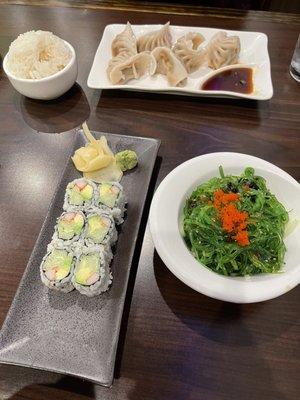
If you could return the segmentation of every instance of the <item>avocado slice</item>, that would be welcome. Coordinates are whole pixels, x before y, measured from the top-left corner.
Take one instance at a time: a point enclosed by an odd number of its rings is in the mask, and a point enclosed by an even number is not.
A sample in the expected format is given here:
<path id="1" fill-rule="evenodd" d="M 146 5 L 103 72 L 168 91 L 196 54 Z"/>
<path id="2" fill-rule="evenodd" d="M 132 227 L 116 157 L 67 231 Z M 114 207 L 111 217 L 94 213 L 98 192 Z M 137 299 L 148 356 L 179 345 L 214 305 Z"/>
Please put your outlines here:
<path id="1" fill-rule="evenodd" d="M 79 213 L 73 213 L 69 212 L 61 216 L 58 222 L 57 228 L 58 232 L 58 235 L 60 239 L 67 240 L 71 239 L 76 235 L 80 233 L 82 229 L 84 224 L 84 220 L 83 216 Z"/>
<path id="2" fill-rule="evenodd" d="M 99 202 L 111 208 L 113 208 L 115 205 L 119 192 L 118 188 L 110 183 L 104 183 L 100 185 L 99 194 Z"/>
<path id="3" fill-rule="evenodd" d="M 111 221 L 107 217 L 98 215 L 93 215 L 89 217 L 87 222 L 88 226 L 87 231 L 87 237 L 91 238 L 95 243 L 101 243 L 107 234 L 109 230 Z"/>
<path id="4" fill-rule="evenodd" d="M 93 187 L 91 185 L 87 184 L 84 189 L 82 189 L 80 193 L 81 193 L 82 198 L 85 200 L 91 200 L 93 195 Z"/>
<path id="5" fill-rule="evenodd" d="M 96 282 L 99 278 L 99 262 L 100 258 L 99 254 L 95 253 L 89 253 L 91 254 L 82 255 L 77 265 L 74 277 L 75 281 L 79 284 L 84 285 L 90 285 Z"/>
<path id="6" fill-rule="evenodd" d="M 54 249 L 48 256 L 45 261 L 43 265 L 43 269 L 47 278 L 52 281 L 59 281 L 63 279 L 69 275 L 71 268 L 73 258 L 66 250 Z"/>

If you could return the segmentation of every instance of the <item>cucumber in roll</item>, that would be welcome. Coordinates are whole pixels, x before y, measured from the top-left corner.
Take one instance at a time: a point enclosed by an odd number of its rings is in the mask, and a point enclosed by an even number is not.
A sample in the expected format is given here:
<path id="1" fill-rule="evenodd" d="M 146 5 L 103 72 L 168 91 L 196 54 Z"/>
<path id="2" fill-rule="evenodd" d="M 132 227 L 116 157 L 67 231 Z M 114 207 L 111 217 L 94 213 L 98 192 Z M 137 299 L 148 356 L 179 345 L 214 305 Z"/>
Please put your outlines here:
<path id="1" fill-rule="evenodd" d="M 84 235 L 84 240 L 86 245 L 96 245 L 94 244 L 103 245 L 108 245 L 112 246 L 116 242 L 117 238 L 117 233 L 113 217 L 107 212 L 102 210 L 93 213 L 87 214 L 86 219 L 86 225 Z"/>
<path id="2" fill-rule="evenodd" d="M 46 254 L 42 261 L 40 268 L 40 273 L 42 282 L 49 288 L 53 289 L 67 293 L 74 289 L 73 285 L 71 281 L 72 276 L 74 269 L 75 262 L 75 258 L 73 252 L 67 249 L 60 249 L 54 248 Z"/>
<path id="3" fill-rule="evenodd" d="M 125 210 L 126 200 L 124 195 L 122 186 L 117 182 L 104 182 L 99 185 L 99 190 L 97 200 L 98 206 L 103 209 L 109 210 L 112 214 L 117 224 L 123 223 L 123 219 Z"/>
<path id="4" fill-rule="evenodd" d="M 72 278 L 72 282 L 74 286 L 80 293 L 90 297 L 97 295 L 107 290 L 112 281 L 112 276 L 109 267 L 109 261 L 106 257 L 101 247 L 97 246 L 92 246 L 82 248 L 82 254 L 78 257 L 75 268 L 74 274 Z"/>

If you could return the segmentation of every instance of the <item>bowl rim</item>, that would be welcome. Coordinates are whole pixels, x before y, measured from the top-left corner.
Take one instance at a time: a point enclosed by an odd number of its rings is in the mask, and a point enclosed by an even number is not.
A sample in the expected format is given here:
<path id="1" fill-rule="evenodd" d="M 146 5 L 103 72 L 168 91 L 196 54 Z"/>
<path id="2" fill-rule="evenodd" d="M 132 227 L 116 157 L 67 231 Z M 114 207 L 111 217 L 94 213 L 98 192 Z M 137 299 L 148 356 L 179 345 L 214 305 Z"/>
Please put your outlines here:
<path id="1" fill-rule="evenodd" d="M 21 78 L 17 77 L 9 71 L 8 67 L 7 66 L 7 60 L 9 52 L 8 51 L 3 60 L 3 69 L 5 73 L 9 78 L 19 82 L 37 84 L 41 82 L 47 82 L 55 79 L 66 73 L 74 64 L 76 60 L 76 53 L 74 48 L 70 43 L 63 39 L 60 39 L 67 45 L 71 52 L 71 58 L 68 63 L 63 69 L 59 71 L 54 74 L 38 79 L 26 78 Z"/>
<path id="2" fill-rule="evenodd" d="M 268 280 L 273 280 L 273 284 L 266 287 L 264 276 L 256 281 L 252 281 L 246 278 L 242 282 L 239 277 L 232 278 L 217 274 L 204 266 L 201 269 L 201 280 L 198 279 L 193 268 L 186 270 L 181 266 L 185 255 L 190 254 L 186 260 L 189 266 L 196 261 L 187 248 L 184 254 L 180 248 L 174 251 L 174 247 L 179 244 L 178 240 L 172 242 L 172 253 L 170 250 L 170 241 L 166 240 L 166 233 L 180 236 L 180 228 L 173 232 L 175 222 L 172 222 L 172 226 L 167 224 L 162 227 L 160 223 L 164 224 L 163 215 L 166 211 L 166 207 L 162 204 L 169 204 L 164 195 L 166 189 L 172 181 L 175 189 L 174 178 L 179 172 L 179 178 L 183 180 L 183 171 L 187 166 L 195 164 L 200 158 L 209 164 L 212 158 L 224 156 L 223 163 L 227 156 L 227 161 L 234 156 L 238 156 L 235 162 L 238 168 L 242 161 L 246 162 L 246 158 L 252 163 L 256 161 L 255 168 L 277 176 L 292 185 L 300 189 L 299 183 L 287 173 L 275 165 L 257 157 L 246 154 L 231 152 L 217 152 L 199 156 L 191 159 L 181 164 L 171 171 L 162 181 L 155 193 L 152 202 L 149 215 L 149 223 L 150 231 L 156 250 L 168 269 L 180 280 L 193 289 L 210 297 L 225 301 L 237 303 L 253 303 L 268 300 L 279 296 L 287 292 L 300 283 L 300 268 L 290 271 L 285 274 L 273 274 L 270 276 L 266 275 Z M 173 218 L 176 212 L 179 213 L 179 210 L 174 211 L 177 206 L 178 199 L 174 199 L 172 214 Z M 181 268 L 177 267 L 180 262 Z M 207 285 L 210 280 L 211 284 Z M 172 207 L 168 206 L 168 210 Z"/>

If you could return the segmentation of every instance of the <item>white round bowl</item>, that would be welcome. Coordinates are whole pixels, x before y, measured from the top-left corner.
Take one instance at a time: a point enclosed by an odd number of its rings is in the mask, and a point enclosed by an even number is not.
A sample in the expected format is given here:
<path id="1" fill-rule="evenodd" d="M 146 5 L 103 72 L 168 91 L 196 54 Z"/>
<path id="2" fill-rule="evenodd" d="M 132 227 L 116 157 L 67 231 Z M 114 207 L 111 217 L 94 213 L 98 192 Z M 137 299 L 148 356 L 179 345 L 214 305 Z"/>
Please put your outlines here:
<path id="1" fill-rule="evenodd" d="M 3 69 L 12 85 L 18 92 L 25 96 L 33 99 L 46 100 L 54 99 L 60 96 L 66 92 L 72 87 L 76 80 L 78 72 L 76 54 L 74 48 L 68 42 L 64 41 L 71 51 L 71 59 L 64 69 L 48 77 L 37 79 L 26 79 L 15 77 L 9 70 L 7 66 L 7 53 L 3 61 Z"/>
<path id="2" fill-rule="evenodd" d="M 161 183 L 154 195 L 150 211 L 150 229 L 156 249 L 165 264 L 176 277 L 195 290 L 206 295 L 220 300 L 237 303 L 250 303 L 268 300 L 284 294 L 300 283 L 300 256 L 299 252 L 300 240 L 300 223 L 284 239 L 286 247 L 285 263 L 281 272 L 274 274 L 263 274 L 246 277 L 228 277 L 217 274 L 200 263 L 195 259 L 187 247 L 181 233 L 181 223 L 183 207 L 186 199 L 198 185 L 205 182 L 215 176 L 219 176 L 218 167 L 222 164 L 225 174 L 240 175 L 246 167 L 250 166 L 254 168 L 256 174 L 264 177 L 267 182 L 267 186 L 289 212 L 290 222 L 300 221 L 300 186 L 298 182 L 285 172 L 271 163 L 249 155 L 227 152 L 229 153 L 213 153 L 194 158 L 182 164 L 169 173 Z"/>

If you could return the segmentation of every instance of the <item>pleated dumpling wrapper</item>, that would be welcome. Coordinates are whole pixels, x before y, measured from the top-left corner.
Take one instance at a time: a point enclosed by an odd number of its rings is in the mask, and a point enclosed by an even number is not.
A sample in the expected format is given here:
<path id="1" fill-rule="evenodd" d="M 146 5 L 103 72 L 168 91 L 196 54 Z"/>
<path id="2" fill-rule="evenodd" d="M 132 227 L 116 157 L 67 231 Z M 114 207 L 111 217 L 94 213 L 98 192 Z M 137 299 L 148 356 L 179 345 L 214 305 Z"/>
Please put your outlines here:
<path id="1" fill-rule="evenodd" d="M 81 171 L 86 178 L 98 183 L 106 181 L 120 181 L 123 174 L 116 162 L 115 157 L 108 145 L 105 137 L 103 135 L 100 139 L 96 140 L 91 133 L 86 123 L 85 122 L 82 126 L 84 133 L 89 142 L 83 147 L 76 150 L 72 159 L 77 170 Z"/>

